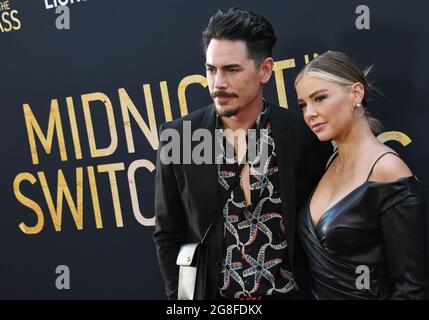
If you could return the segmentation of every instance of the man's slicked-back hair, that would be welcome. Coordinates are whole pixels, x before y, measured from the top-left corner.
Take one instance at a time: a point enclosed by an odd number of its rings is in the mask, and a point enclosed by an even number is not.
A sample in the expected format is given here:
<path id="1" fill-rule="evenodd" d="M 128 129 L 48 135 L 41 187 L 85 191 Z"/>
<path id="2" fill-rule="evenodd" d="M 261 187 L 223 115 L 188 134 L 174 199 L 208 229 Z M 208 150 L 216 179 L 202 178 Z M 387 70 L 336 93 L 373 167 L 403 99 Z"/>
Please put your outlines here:
<path id="1" fill-rule="evenodd" d="M 272 26 L 265 18 L 245 9 L 237 8 L 232 8 L 228 9 L 219 9 L 210 19 L 206 29 L 203 32 L 202 41 L 204 53 L 206 53 L 208 45 L 212 39 L 243 40 L 246 44 L 250 58 L 254 59 L 259 64 L 264 59 L 272 56 L 272 49 L 276 43 L 277 39 Z"/>

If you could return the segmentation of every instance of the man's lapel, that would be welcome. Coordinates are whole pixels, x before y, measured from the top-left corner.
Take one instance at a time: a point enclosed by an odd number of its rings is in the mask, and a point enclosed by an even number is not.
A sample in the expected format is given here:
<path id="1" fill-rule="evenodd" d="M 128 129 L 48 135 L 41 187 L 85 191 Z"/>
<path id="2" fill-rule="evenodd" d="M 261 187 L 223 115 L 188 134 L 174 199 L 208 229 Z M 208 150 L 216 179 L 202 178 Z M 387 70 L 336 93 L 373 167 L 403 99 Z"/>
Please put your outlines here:
<path id="1" fill-rule="evenodd" d="M 270 124 L 274 139 L 277 152 L 277 160 L 279 172 L 282 206 L 284 212 L 283 216 L 286 229 L 286 234 L 289 250 L 293 250 L 293 246 L 295 234 L 296 206 L 295 173 L 294 152 L 293 137 L 294 131 L 288 124 L 284 113 L 279 110 L 280 107 L 272 106 L 270 117 Z"/>
<path id="2" fill-rule="evenodd" d="M 211 181 L 209 190 L 200 190 L 203 192 L 212 195 L 209 199 L 212 199 L 211 203 L 201 204 L 205 207 L 211 209 L 203 213 L 206 215 L 200 219 L 204 222 L 202 226 L 205 231 L 215 216 L 220 213 L 213 211 L 218 207 L 222 192 L 221 186 L 218 181 L 217 167 L 215 163 L 215 137 L 216 111 L 213 103 L 206 111 L 200 124 L 192 124 L 199 127 L 193 127 L 193 131 L 199 128 L 206 129 L 211 132 L 212 142 L 212 162 L 209 164 L 205 164 L 195 165 L 195 170 L 196 176 L 193 178 L 199 180 L 203 179 L 206 181 Z M 194 147 L 197 143 L 192 142 Z"/>

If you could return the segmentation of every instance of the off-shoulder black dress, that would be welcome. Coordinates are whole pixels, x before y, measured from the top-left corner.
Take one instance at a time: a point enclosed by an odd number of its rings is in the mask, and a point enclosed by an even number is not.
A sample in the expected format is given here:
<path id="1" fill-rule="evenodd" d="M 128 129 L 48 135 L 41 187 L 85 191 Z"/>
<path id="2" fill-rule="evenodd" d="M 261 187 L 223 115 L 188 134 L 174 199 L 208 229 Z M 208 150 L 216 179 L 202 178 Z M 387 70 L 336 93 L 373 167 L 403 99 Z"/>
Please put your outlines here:
<path id="1" fill-rule="evenodd" d="M 373 165 L 366 181 L 326 211 L 315 226 L 312 221 L 309 206 L 312 194 L 301 211 L 298 220 L 298 230 L 309 261 L 311 276 L 311 290 L 314 299 L 423 299 L 428 298 L 429 275 L 427 241 L 427 227 L 422 190 L 415 176 L 402 178 L 394 182 L 387 183 L 370 181 L 369 178 L 376 163 L 381 157 Z M 361 276 L 369 270 L 369 278 L 367 282 Z"/>

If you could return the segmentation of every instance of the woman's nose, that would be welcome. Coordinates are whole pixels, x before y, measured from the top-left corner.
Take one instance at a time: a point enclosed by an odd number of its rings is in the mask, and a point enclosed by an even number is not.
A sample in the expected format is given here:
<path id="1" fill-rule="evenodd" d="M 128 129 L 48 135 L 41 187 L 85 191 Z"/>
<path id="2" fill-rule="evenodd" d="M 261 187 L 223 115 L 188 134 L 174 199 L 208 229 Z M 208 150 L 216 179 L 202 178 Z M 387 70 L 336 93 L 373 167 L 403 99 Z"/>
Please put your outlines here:
<path id="1" fill-rule="evenodd" d="M 317 116 L 318 114 L 316 110 L 313 106 L 309 105 L 307 105 L 305 109 L 305 117 L 312 118 Z"/>

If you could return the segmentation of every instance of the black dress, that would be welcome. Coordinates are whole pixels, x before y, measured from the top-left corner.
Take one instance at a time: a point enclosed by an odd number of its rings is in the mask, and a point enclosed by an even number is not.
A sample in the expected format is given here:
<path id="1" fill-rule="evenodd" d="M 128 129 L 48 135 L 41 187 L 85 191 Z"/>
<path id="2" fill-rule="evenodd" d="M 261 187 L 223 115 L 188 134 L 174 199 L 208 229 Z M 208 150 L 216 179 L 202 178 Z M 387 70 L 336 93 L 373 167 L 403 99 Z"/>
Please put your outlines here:
<path id="1" fill-rule="evenodd" d="M 402 178 L 394 182 L 383 183 L 368 180 L 376 163 L 384 154 L 373 165 L 366 181 L 335 204 L 324 213 L 314 227 L 312 221 L 309 206 L 314 191 L 300 212 L 298 220 L 298 230 L 309 261 L 311 276 L 311 291 L 314 299 L 424 299 L 428 297 L 429 275 L 427 252 L 427 229 L 422 190 L 415 176 Z M 365 270 L 370 272 L 368 282 L 362 281 L 361 276 Z"/>

